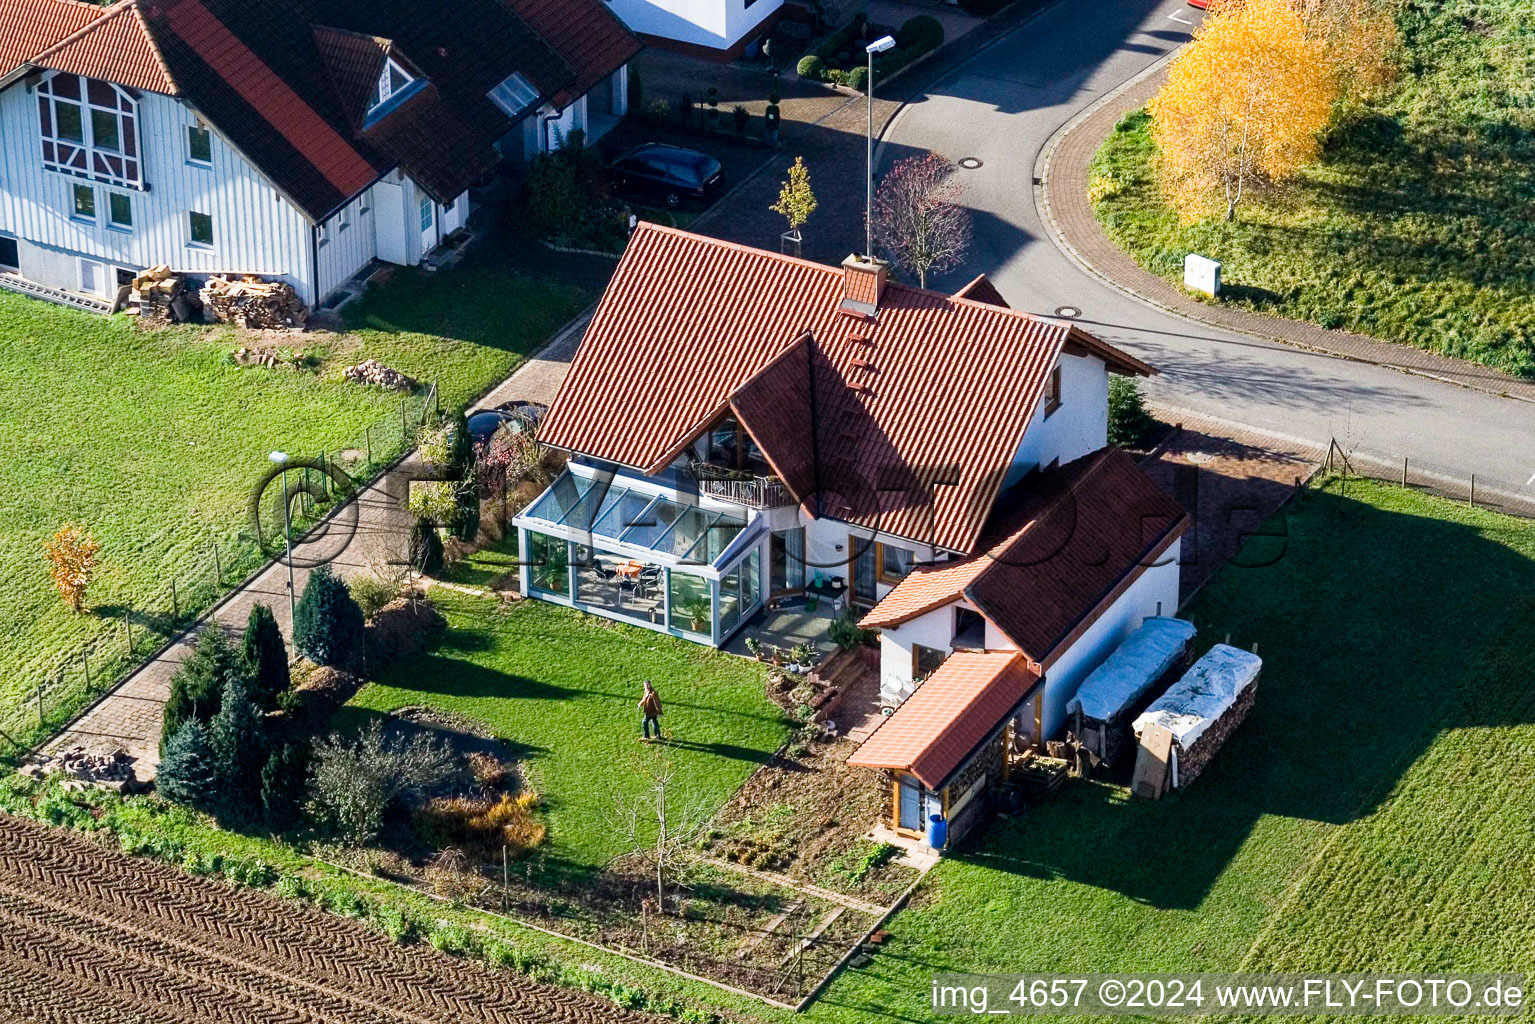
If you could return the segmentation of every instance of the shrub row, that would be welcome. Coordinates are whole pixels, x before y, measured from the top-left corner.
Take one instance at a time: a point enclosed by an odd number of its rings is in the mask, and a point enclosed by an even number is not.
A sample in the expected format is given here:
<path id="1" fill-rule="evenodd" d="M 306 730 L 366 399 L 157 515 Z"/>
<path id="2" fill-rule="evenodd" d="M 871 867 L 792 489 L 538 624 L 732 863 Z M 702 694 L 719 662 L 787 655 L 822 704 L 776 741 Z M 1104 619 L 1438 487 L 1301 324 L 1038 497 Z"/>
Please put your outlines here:
<path id="1" fill-rule="evenodd" d="M 860 12 L 846 26 L 828 35 L 815 52 L 802 57 L 797 66 L 797 72 L 803 78 L 826 81 L 863 91 L 868 87 L 868 67 L 863 62 L 844 67 L 835 66 L 847 59 L 850 45 L 864 36 L 867 24 L 865 16 Z M 919 15 L 907 20 L 895 34 L 897 47 L 876 56 L 874 63 L 876 78 L 881 81 L 943 44 L 944 34 L 942 24 L 930 15 Z M 861 45 L 851 49 L 861 53 Z"/>

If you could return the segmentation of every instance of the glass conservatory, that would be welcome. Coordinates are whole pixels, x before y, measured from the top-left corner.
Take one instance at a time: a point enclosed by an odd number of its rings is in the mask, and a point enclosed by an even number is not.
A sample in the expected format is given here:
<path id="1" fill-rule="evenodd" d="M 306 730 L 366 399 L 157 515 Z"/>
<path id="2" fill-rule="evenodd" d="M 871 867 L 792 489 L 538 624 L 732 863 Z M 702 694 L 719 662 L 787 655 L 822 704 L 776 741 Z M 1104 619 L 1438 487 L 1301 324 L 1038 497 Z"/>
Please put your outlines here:
<path id="1" fill-rule="evenodd" d="M 767 533 L 760 519 L 748 521 L 747 509 L 666 488 L 652 479 L 566 471 L 517 518 L 524 593 L 533 596 L 718 647 L 762 604 L 764 555 Z"/>

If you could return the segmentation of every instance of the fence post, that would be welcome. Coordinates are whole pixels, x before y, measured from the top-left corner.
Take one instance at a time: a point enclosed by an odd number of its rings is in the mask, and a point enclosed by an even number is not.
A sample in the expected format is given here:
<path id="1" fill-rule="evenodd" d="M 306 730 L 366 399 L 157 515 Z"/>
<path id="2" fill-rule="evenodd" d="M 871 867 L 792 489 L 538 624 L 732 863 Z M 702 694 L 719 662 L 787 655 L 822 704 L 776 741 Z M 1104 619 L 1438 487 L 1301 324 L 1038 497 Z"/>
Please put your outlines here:
<path id="1" fill-rule="evenodd" d="M 1470 486 L 1468 498 L 1468 507 L 1474 507 L 1475 503 L 1475 489 L 1476 477 L 1474 473 L 1471 473 Z"/>
<path id="2" fill-rule="evenodd" d="M 365 426 L 365 442 L 367 462 L 371 468 L 373 460 L 371 445 L 371 425 Z"/>
<path id="3" fill-rule="evenodd" d="M 211 544 L 215 564 L 216 582 L 219 588 L 222 588 L 222 579 L 221 562 L 216 542 Z"/>
<path id="4" fill-rule="evenodd" d="M 125 608 L 123 621 L 125 637 L 125 647 L 127 656 L 131 659 L 132 655 L 131 622 L 131 616 L 132 606 L 130 601 Z"/>
<path id="5" fill-rule="evenodd" d="M 82 665 L 84 673 L 85 683 L 87 694 L 91 691 L 92 686 L 90 676 L 88 652 L 82 649 L 81 654 Z"/>
<path id="6" fill-rule="evenodd" d="M 36 697 L 36 702 L 39 728 L 43 727 L 45 722 L 43 706 L 43 699 L 44 681 L 40 681 L 37 688 Z"/>
<path id="7" fill-rule="evenodd" d="M 409 433 L 408 418 L 407 400 L 402 397 L 401 406 L 402 442 L 408 444 Z"/>
<path id="8" fill-rule="evenodd" d="M 433 382 L 431 389 L 432 394 L 434 419 L 441 420 L 440 399 L 440 392 L 439 394 L 437 383 Z"/>
<path id="9" fill-rule="evenodd" d="M 170 580 L 171 593 L 173 604 L 173 620 L 179 620 L 180 615 L 179 610 L 179 596 L 175 578 L 173 574 Z"/>

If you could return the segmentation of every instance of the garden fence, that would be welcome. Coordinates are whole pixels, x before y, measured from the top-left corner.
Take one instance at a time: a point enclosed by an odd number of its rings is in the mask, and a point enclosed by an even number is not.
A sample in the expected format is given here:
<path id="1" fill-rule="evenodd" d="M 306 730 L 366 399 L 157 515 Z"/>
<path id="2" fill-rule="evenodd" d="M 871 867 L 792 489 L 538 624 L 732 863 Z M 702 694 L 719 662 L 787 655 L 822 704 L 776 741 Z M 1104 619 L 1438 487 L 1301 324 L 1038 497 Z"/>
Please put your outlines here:
<path id="1" fill-rule="evenodd" d="M 1522 495 L 1518 486 L 1505 481 L 1493 480 L 1469 471 L 1460 473 L 1414 462 L 1407 456 L 1356 446 L 1347 449 L 1334 437 L 1329 443 L 1322 466 L 1327 472 L 1390 482 L 1467 504 L 1525 518 L 1535 518 L 1535 494 Z"/>
<path id="2" fill-rule="evenodd" d="M 33 750 L 100 696 L 114 688 L 140 665 L 194 626 L 211 606 L 259 572 L 278 551 L 264 549 L 262 540 L 281 539 L 281 489 L 268 488 L 263 494 L 262 522 L 278 526 L 269 533 L 248 522 L 235 532 L 209 539 L 192 557 L 179 559 L 158 587 L 148 592 L 119 596 L 115 603 L 97 608 L 95 614 L 112 621 L 93 637 L 10 690 L 17 696 L 0 709 L 0 757 L 13 757 Z M 351 498 L 413 448 L 421 428 L 441 418 L 438 386 L 434 383 L 401 398 L 399 404 L 369 424 L 350 443 L 308 454 L 293 453 L 293 463 L 312 463 L 289 471 L 296 537 L 333 508 Z M 262 465 L 252 476 L 256 481 L 268 467 Z"/>

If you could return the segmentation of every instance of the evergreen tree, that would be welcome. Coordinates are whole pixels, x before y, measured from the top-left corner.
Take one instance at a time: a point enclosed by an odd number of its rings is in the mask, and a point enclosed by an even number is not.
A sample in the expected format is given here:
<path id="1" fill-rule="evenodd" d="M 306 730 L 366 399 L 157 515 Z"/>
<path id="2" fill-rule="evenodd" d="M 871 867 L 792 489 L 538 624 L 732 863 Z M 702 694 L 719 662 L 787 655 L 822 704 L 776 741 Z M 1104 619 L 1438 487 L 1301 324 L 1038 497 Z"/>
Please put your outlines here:
<path id="1" fill-rule="evenodd" d="M 263 710 L 273 710 L 278 696 L 287 690 L 290 684 L 288 656 L 280 629 L 271 608 L 264 604 L 255 604 L 248 619 L 243 639 L 243 655 L 245 664 L 252 678 L 254 699 Z"/>
<path id="2" fill-rule="evenodd" d="M 157 772 L 156 787 L 160 795 L 173 802 L 197 808 L 208 808 L 217 791 L 217 782 L 206 727 L 195 719 L 188 719 L 182 723 L 164 744 L 164 752 Z"/>
<path id="3" fill-rule="evenodd" d="M 229 641 L 223 630 L 215 624 L 203 629 L 192 653 L 178 668 L 171 681 L 171 691 L 162 715 L 162 755 L 170 737 L 175 734 L 183 722 L 194 719 L 205 724 L 211 721 L 219 710 L 221 693 L 228 679 L 247 675 L 244 663 Z"/>
<path id="4" fill-rule="evenodd" d="M 252 820 L 259 811 L 259 791 L 262 770 L 267 760 L 268 746 L 262 715 L 252 700 L 250 686 L 244 678 L 234 677 L 227 682 L 222 693 L 220 711 L 208 728 L 208 745 L 211 752 L 217 793 L 214 804 L 224 814 L 238 821 Z"/>
<path id="5" fill-rule="evenodd" d="M 462 480 L 467 478 L 472 470 L 475 456 L 472 437 L 469 430 L 466 413 L 460 409 L 455 419 L 451 433 L 449 458 L 447 469 L 449 479 Z"/>
<path id="6" fill-rule="evenodd" d="M 1159 423 L 1146 408 L 1135 378 L 1117 375 L 1110 375 L 1108 394 L 1109 409 L 1107 439 L 1110 444 L 1125 447 L 1138 448 L 1146 446 L 1155 436 Z"/>
<path id="7" fill-rule="evenodd" d="M 440 571 L 444 563 L 444 547 L 435 525 L 431 520 L 420 519 L 412 530 L 409 548 L 409 562 L 419 572 L 425 575 L 431 575 Z"/>
<path id="8" fill-rule="evenodd" d="M 480 505 L 478 488 L 475 478 L 475 474 L 471 471 L 464 480 L 458 483 L 455 493 L 455 511 L 452 529 L 453 536 L 459 540 L 467 543 L 473 541 L 478 532 L 480 521 Z"/>
<path id="9" fill-rule="evenodd" d="M 306 787 L 309 754 L 306 744 L 288 743 L 273 749 L 261 771 L 260 796 L 264 823 L 272 833 L 284 833 L 296 828 L 302 821 L 300 810 Z"/>
<path id="10" fill-rule="evenodd" d="M 295 612 L 294 645 L 299 652 L 317 664 L 346 668 L 360 650 L 364 632 L 363 613 L 343 581 L 333 573 L 329 565 L 323 565 L 312 572 Z"/>

